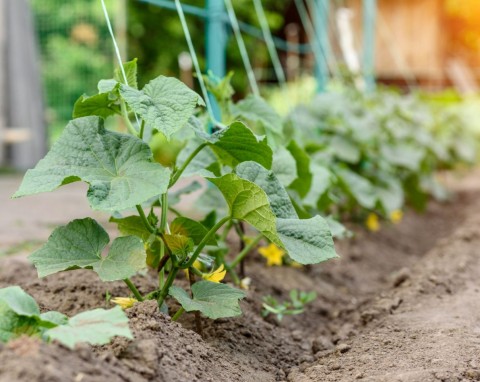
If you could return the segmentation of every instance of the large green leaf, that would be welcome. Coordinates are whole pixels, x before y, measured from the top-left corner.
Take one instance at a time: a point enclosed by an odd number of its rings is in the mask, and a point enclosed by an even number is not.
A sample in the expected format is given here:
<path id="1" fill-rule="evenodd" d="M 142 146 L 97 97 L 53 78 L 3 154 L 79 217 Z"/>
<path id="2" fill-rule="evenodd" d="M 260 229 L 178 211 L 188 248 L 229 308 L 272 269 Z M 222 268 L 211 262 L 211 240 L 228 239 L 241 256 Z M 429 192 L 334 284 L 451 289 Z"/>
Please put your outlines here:
<path id="1" fill-rule="evenodd" d="M 272 171 L 267 170 L 257 163 L 253 162 L 244 162 L 235 169 L 238 176 L 254 183 L 263 189 L 268 197 L 271 209 L 277 218 L 298 218 L 289 196 L 285 189 Z"/>
<path id="2" fill-rule="evenodd" d="M 350 170 L 344 169 L 338 169 L 337 174 L 342 183 L 346 188 L 348 193 L 350 193 L 362 207 L 369 209 L 374 208 L 377 200 L 377 194 L 375 191 L 374 187 L 369 180 L 357 174 Z"/>
<path id="3" fill-rule="evenodd" d="M 45 245 L 28 257 L 36 267 L 40 278 L 62 271 L 81 268 L 94 270 L 103 281 L 109 281 L 122 280 L 132 276 L 146 267 L 146 255 L 143 243 L 138 237 L 130 236 L 116 238 L 113 242 L 107 256 L 102 256 L 102 252 L 109 242 L 109 237 L 105 230 L 94 220 L 90 218 L 75 220 L 66 225 L 55 229 Z"/>
<path id="4" fill-rule="evenodd" d="M 77 343 L 86 342 L 93 345 L 103 345 L 109 343 L 112 338 L 116 336 L 121 336 L 130 339 L 134 339 L 128 325 L 128 318 L 119 306 L 109 310 L 97 309 L 81 313 L 69 319 L 68 324 L 64 325 L 58 326 L 45 332 L 45 336 L 51 340 L 57 340 L 72 350 Z"/>
<path id="5" fill-rule="evenodd" d="M 331 179 L 332 175 L 330 171 L 325 167 L 321 166 L 317 164 L 312 164 L 311 168 L 312 176 L 312 185 L 309 192 L 304 199 L 304 204 L 314 207 L 316 207 L 319 199 L 329 188 L 331 184 Z"/>
<path id="6" fill-rule="evenodd" d="M 283 247 L 281 242 L 276 233 L 275 220 L 275 216 L 272 210 L 266 193 L 258 186 L 252 182 L 241 178 L 234 174 L 228 174 L 218 178 L 208 178 L 222 193 L 229 207 L 231 218 L 236 219 L 243 220 L 247 222 L 258 230 L 271 241 L 280 246 Z"/>
<path id="7" fill-rule="evenodd" d="M 197 135 L 206 140 L 212 149 L 218 156 L 223 163 L 233 168 L 241 162 L 250 161 L 254 161 L 260 164 L 266 168 L 271 168 L 273 154 L 265 139 L 259 139 L 250 129 L 240 122 L 235 122 L 226 128 L 216 133 L 210 135 L 197 131 Z"/>
<path id="8" fill-rule="evenodd" d="M 93 96 L 89 96 L 83 95 L 75 102 L 73 112 L 73 118 L 77 118 L 89 116 L 97 116 L 101 117 L 105 119 L 112 115 L 116 114 L 120 112 L 119 106 L 115 104 L 115 100 L 110 99 L 109 93 L 101 93 Z"/>
<path id="9" fill-rule="evenodd" d="M 204 105 L 202 98 L 196 93 L 180 81 L 175 78 L 160 76 L 149 82 L 142 90 L 138 90 L 130 86 L 124 84 L 120 85 L 120 94 L 134 112 L 144 120 L 148 128 L 162 132 L 168 138 L 184 126 L 192 115 L 197 105 Z"/>
<path id="10" fill-rule="evenodd" d="M 308 155 L 295 141 L 291 141 L 287 147 L 289 151 L 295 159 L 298 177 L 288 187 L 296 191 L 301 198 L 305 197 L 308 193 L 311 187 L 312 181 L 312 175 L 310 171 L 310 159 Z"/>
<path id="11" fill-rule="evenodd" d="M 38 330 L 38 319 L 40 315 L 39 307 L 33 298 L 17 286 L 13 286 L 0 289 L 0 342 L 6 342 L 13 338 L 23 334 L 35 334 Z"/>
<path id="12" fill-rule="evenodd" d="M 280 182 L 285 186 L 289 186 L 298 176 L 297 170 L 296 161 L 292 154 L 287 149 L 282 146 L 281 145 L 273 155 L 272 170 Z"/>
<path id="13" fill-rule="evenodd" d="M 10 309 L 14 312 L 19 315 L 30 317 L 38 316 L 40 315 L 40 311 L 38 306 L 34 299 L 29 295 L 21 288 L 17 286 L 13 286 L 0 289 L 0 301 L 6 303 Z"/>
<path id="14" fill-rule="evenodd" d="M 329 148 L 333 153 L 336 157 L 345 162 L 350 163 L 358 163 L 361 155 L 360 150 L 356 144 L 350 139 L 346 137 L 340 135 L 336 135 L 330 140 L 330 144 Z"/>
<path id="15" fill-rule="evenodd" d="M 310 219 L 277 219 L 277 232 L 284 245 L 290 257 L 294 260 L 302 264 L 314 264 L 322 262 L 332 258 L 338 257 L 335 251 L 334 244 L 328 223 L 326 220 L 319 216 L 316 216 Z"/>
<path id="16" fill-rule="evenodd" d="M 27 172 L 19 189 L 13 196 L 17 197 L 51 191 L 62 185 L 81 180 L 89 184 L 88 199 L 93 209 L 111 211 L 128 209 L 166 191 L 170 180 L 170 171 L 159 164 L 151 162 L 152 155 L 148 145 L 138 138 L 109 131 L 104 128 L 102 119 L 95 117 L 84 117 L 70 122 L 59 139 L 45 158 L 40 161 L 35 168 Z"/>
<path id="17" fill-rule="evenodd" d="M 282 134 L 283 126 L 282 118 L 278 114 L 263 98 L 252 95 L 251 94 L 231 107 L 231 112 L 234 117 L 244 119 L 244 120 L 259 123 L 267 130 L 280 135 Z"/>
<path id="18" fill-rule="evenodd" d="M 140 216 L 133 215 L 135 216 L 130 216 L 123 218 L 117 218 L 111 217 L 110 222 L 116 223 L 119 230 L 121 234 L 126 236 L 128 235 L 132 235 L 136 236 L 140 238 L 145 242 L 148 240 L 151 234 L 146 228 Z"/>
<path id="19" fill-rule="evenodd" d="M 186 217 L 176 217 L 172 222 L 170 226 L 171 233 L 174 234 L 186 236 L 192 239 L 195 245 L 198 245 L 208 232 L 207 228 L 200 223 L 194 220 L 190 219 Z M 207 243 L 207 245 L 216 245 L 216 241 L 213 236 Z"/>
<path id="20" fill-rule="evenodd" d="M 414 172 L 419 170 L 422 160 L 425 154 L 424 149 L 415 145 L 407 143 L 399 143 L 392 145 L 384 144 L 381 148 L 381 153 L 382 157 L 392 164 L 398 166 L 406 168 Z"/>
<path id="21" fill-rule="evenodd" d="M 376 191 L 379 200 L 383 208 L 387 215 L 388 215 L 395 210 L 398 210 L 402 208 L 404 203 L 405 197 L 401 182 L 398 179 L 394 178 L 383 177 L 382 181 L 383 180 L 387 183 L 387 187 L 376 187 Z"/>
<path id="22" fill-rule="evenodd" d="M 166 244 L 173 254 L 179 256 L 182 261 L 192 252 L 194 247 L 194 243 L 192 239 L 184 235 L 180 234 L 164 234 L 164 239 Z"/>
<path id="23" fill-rule="evenodd" d="M 0 342 L 6 342 L 23 334 L 36 334 L 38 331 L 38 326 L 36 318 L 32 317 L 24 316 L 18 314 L 13 311 L 5 301 L 0 300 Z"/>
<path id="24" fill-rule="evenodd" d="M 187 312 L 194 311 L 199 311 L 209 318 L 214 319 L 241 315 L 241 310 L 238 301 L 246 296 L 243 291 L 236 289 L 224 284 L 207 281 L 201 281 L 192 285 L 192 289 L 193 299 L 181 288 L 174 286 L 170 287 L 169 294 L 177 300 Z"/>

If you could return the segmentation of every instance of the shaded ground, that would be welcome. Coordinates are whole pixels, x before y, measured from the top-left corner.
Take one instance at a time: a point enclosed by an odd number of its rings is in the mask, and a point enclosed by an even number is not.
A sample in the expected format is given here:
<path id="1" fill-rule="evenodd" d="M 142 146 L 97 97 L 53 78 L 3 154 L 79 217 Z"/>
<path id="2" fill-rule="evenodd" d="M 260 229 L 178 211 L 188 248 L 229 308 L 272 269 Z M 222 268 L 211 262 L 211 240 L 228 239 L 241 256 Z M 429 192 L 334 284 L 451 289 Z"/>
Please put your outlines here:
<path id="1" fill-rule="evenodd" d="M 402 224 L 385 227 L 378 235 L 360 231 L 354 240 L 337 244 L 342 260 L 306 268 L 265 268 L 263 261 L 254 255 L 247 265 L 247 273 L 252 279 L 252 287 L 247 298 L 242 304 L 244 315 L 236 319 L 204 320 L 204 338 L 192 332 L 193 316 L 185 315 L 179 325 L 156 311 L 153 303 L 139 304 L 129 311 L 135 341 L 116 339 L 111 345 L 95 349 L 93 354 L 87 345 L 71 351 L 56 344 L 46 345 L 24 339 L 0 348 L 0 381 L 173 381 L 354 381 L 465 381 L 480 380 L 480 282 L 477 275 L 479 270 L 480 226 L 479 180 L 475 174 L 459 183 L 457 202 L 441 205 L 433 202 L 424 216 L 408 212 Z M 13 284 L 21 285 L 38 300 L 42 308 L 59 310 L 70 315 L 86 309 L 105 305 L 106 289 L 114 296 L 129 293 L 121 283 L 101 284 L 93 273 L 86 271 L 69 272 L 39 280 L 22 255 L 0 259 L 0 287 Z M 284 299 L 291 288 L 317 292 L 319 296 L 303 315 L 284 319 L 281 323 L 260 317 L 261 297 L 269 293 Z M 144 291 L 156 281 L 148 275 L 137 279 Z M 1 238 L 12 229 L 1 214 L 0 218 Z M 83 198 L 83 190 L 77 194 L 65 194 L 64 198 Z M 62 219 L 82 217 L 78 209 Z M 44 240 L 43 231 L 37 231 L 35 238 Z"/>

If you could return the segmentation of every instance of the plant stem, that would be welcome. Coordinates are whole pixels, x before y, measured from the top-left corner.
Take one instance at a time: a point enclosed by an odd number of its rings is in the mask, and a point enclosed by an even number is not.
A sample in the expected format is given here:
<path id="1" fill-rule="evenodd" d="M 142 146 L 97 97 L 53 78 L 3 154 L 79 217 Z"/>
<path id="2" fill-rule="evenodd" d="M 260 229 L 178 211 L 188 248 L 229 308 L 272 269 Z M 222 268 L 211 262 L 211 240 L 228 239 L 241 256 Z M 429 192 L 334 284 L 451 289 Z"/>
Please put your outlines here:
<path id="1" fill-rule="evenodd" d="M 205 246 L 221 227 L 230 220 L 230 216 L 227 216 L 223 218 L 213 226 L 203 238 L 197 247 L 189 261 L 180 267 L 184 269 L 192 267 L 193 264 Z"/>
<path id="2" fill-rule="evenodd" d="M 239 223 L 239 227 L 240 231 L 242 234 L 242 238 L 240 241 L 240 253 L 244 250 L 246 246 L 245 241 L 245 229 L 244 222 L 242 221 L 240 222 Z M 242 258 L 241 262 L 240 260 L 240 276 L 241 278 L 245 278 L 245 258 Z"/>
<path id="3" fill-rule="evenodd" d="M 165 254 L 164 254 L 159 263 L 157 270 L 158 271 L 162 270 L 170 258 L 169 254 L 167 253 Z"/>
<path id="4" fill-rule="evenodd" d="M 183 164 L 174 174 L 170 182 L 169 188 L 173 186 L 178 180 L 186 168 L 195 157 L 203 148 L 207 146 L 207 143 L 203 143 L 197 147 L 189 156 Z"/>
<path id="5" fill-rule="evenodd" d="M 234 284 L 238 286 L 239 284 L 240 286 L 241 281 L 235 270 L 227 267 L 226 268 Z"/>
<path id="6" fill-rule="evenodd" d="M 203 273 L 196 268 L 194 267 L 190 267 L 189 270 L 189 272 L 194 272 L 192 273 L 200 277 L 203 277 Z"/>
<path id="7" fill-rule="evenodd" d="M 232 262 L 227 266 L 227 270 L 229 270 L 235 268 L 245 257 L 258 243 L 263 237 L 263 236 L 264 235 L 260 234 L 258 236 L 253 239 L 250 243 L 243 248 L 243 249 Z"/>
<path id="8" fill-rule="evenodd" d="M 172 321 L 177 321 L 181 315 L 185 312 L 185 309 L 182 307 L 180 307 L 180 308 L 171 318 Z"/>
<path id="9" fill-rule="evenodd" d="M 169 289 L 173 283 L 178 272 L 180 268 L 176 267 L 173 267 L 170 271 L 167 279 L 161 291 L 157 301 L 159 306 L 162 306 L 163 303 L 168 294 L 169 290 Z"/>
<path id="10" fill-rule="evenodd" d="M 195 318 L 196 328 L 199 335 L 203 337 L 203 329 L 201 320 L 200 313 L 199 311 L 195 311 Z M 191 269 L 195 269 L 192 266 L 189 270 L 188 274 L 191 292 L 191 295 L 192 299 L 193 297 L 192 287 L 195 282 L 195 275 Z"/>
<path id="11" fill-rule="evenodd" d="M 138 136 L 141 139 L 143 139 L 144 132 L 145 122 L 143 119 L 141 125 L 140 130 Z"/>
<path id="12" fill-rule="evenodd" d="M 136 299 L 141 302 L 142 301 L 144 301 L 144 299 L 136 287 L 132 282 L 130 279 L 127 278 L 123 280 L 127 285 L 132 292 Z"/>
<path id="13" fill-rule="evenodd" d="M 128 131 L 133 135 L 138 137 L 139 134 L 132 124 L 129 118 L 127 109 L 125 101 L 121 98 L 120 99 L 120 103 L 122 115 L 126 124 Z"/>
<path id="14" fill-rule="evenodd" d="M 160 231 L 162 234 L 166 231 L 165 230 L 167 223 L 168 203 L 168 195 L 169 194 L 165 193 L 161 196 L 162 202 L 161 200 L 162 206 L 162 211 L 160 225 Z"/>
<path id="15" fill-rule="evenodd" d="M 180 212 L 176 209 L 170 206 L 168 208 L 171 212 L 179 217 L 183 217 L 182 216 L 181 212 Z"/>
<path id="16" fill-rule="evenodd" d="M 148 219 L 145 214 L 143 209 L 140 205 L 136 205 L 136 208 L 145 227 L 150 233 L 154 233 L 155 232 L 155 228 L 149 223 Z"/>
<path id="17" fill-rule="evenodd" d="M 168 260 L 169 257 L 168 254 L 165 254 L 165 245 L 163 241 L 164 240 L 160 240 L 160 251 L 159 256 L 160 254 L 160 259 L 159 263 L 157 267 L 158 275 L 158 286 L 159 290 L 163 288 L 164 282 L 164 266 Z"/>

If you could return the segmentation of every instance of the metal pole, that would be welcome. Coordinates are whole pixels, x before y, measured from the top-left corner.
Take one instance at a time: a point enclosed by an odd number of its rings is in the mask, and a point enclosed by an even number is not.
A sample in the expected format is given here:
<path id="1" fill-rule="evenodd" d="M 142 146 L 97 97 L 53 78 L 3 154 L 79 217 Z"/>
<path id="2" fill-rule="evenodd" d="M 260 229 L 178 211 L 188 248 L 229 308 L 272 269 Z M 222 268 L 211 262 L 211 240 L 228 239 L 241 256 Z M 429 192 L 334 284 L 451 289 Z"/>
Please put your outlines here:
<path id="1" fill-rule="evenodd" d="M 375 89 L 375 40 L 376 36 L 375 31 L 376 23 L 377 1 L 375 0 L 363 0 L 363 74 L 367 91 L 371 91 Z"/>
<path id="2" fill-rule="evenodd" d="M 227 35 L 226 26 L 224 21 L 225 13 L 225 9 L 224 0 L 206 0 L 206 10 L 208 15 L 206 21 L 206 61 L 207 71 L 211 71 L 216 76 L 222 78 L 226 75 L 226 53 Z M 210 93 L 209 98 L 211 102 L 215 119 L 221 121 L 220 109 L 216 101 Z"/>
<path id="3" fill-rule="evenodd" d="M 313 0 L 312 6 L 314 23 L 316 31 L 315 31 L 324 60 L 316 60 L 315 67 L 315 73 L 317 80 L 317 91 L 320 93 L 325 92 L 327 87 L 329 75 L 328 71 L 329 53 L 329 22 L 330 0 Z"/>

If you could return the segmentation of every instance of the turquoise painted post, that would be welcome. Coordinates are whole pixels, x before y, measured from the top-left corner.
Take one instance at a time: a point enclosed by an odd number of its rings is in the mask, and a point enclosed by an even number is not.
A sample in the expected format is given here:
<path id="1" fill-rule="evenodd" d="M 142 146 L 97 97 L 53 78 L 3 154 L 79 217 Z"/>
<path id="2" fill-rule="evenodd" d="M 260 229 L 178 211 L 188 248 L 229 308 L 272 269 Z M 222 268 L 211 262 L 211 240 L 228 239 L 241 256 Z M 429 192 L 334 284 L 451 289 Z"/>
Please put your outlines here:
<path id="1" fill-rule="evenodd" d="M 206 0 L 206 7 L 207 15 L 206 24 L 206 65 L 208 70 L 218 77 L 223 78 L 226 74 L 226 52 L 227 36 L 226 25 L 224 20 L 225 14 L 225 9 L 224 0 Z M 218 105 L 213 96 L 209 93 L 209 97 L 211 102 L 214 115 L 217 120 L 221 122 L 221 113 Z"/>
<path id="2" fill-rule="evenodd" d="M 367 91 L 371 91 L 375 89 L 375 43 L 376 35 L 375 33 L 376 25 L 377 0 L 363 0 L 363 69 L 363 75 Z"/>
<path id="3" fill-rule="evenodd" d="M 330 0 L 313 0 L 311 9 L 313 10 L 313 16 L 315 28 L 315 32 L 323 60 L 319 61 L 317 60 L 315 64 L 315 73 L 317 80 L 317 91 L 321 93 L 326 91 L 329 77 L 328 69 L 329 51 L 329 22 Z"/>

